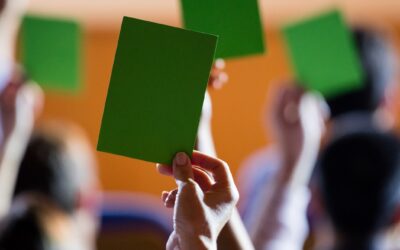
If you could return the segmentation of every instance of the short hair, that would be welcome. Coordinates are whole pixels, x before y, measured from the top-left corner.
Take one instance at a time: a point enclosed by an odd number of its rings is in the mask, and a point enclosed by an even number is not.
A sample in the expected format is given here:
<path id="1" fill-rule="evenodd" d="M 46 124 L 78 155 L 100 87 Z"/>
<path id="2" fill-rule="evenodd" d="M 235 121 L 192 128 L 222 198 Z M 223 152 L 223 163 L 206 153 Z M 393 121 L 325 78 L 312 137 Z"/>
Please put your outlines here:
<path id="1" fill-rule="evenodd" d="M 51 198 L 59 207 L 68 212 L 72 212 L 75 206 L 75 196 L 77 191 L 71 179 L 71 175 L 68 170 L 69 166 L 68 167 L 69 162 L 65 155 L 62 143 L 55 138 L 47 137 L 42 134 L 36 134 L 31 139 L 28 145 L 19 170 L 14 193 L 14 197 L 28 192 L 35 192 Z"/>
<path id="2" fill-rule="evenodd" d="M 353 29 L 352 34 L 357 54 L 360 60 L 361 66 L 364 76 L 361 88 L 326 99 L 331 111 L 332 118 L 351 112 L 356 111 L 372 112 L 376 110 L 382 102 L 385 94 L 385 91 L 394 79 L 395 72 L 397 65 L 395 51 L 387 38 L 377 31 L 359 27 Z"/>
<path id="3" fill-rule="evenodd" d="M 7 0 L 0 0 L 0 15 L 1 15 L 5 7 L 6 3 Z"/>
<path id="4" fill-rule="evenodd" d="M 325 205 L 336 231 L 346 235 L 359 236 L 368 236 L 388 226 L 393 218 L 396 207 L 398 203 L 400 183 L 400 142 L 394 134 L 374 131 L 364 131 L 346 135 L 334 140 L 323 150 L 319 161 L 320 185 Z"/>
<path id="5" fill-rule="evenodd" d="M 49 199 L 65 212 L 69 213 L 73 213 L 77 207 L 82 192 L 87 192 L 91 191 L 86 188 L 93 180 L 97 181 L 97 177 L 92 160 L 91 151 L 81 131 L 75 126 L 55 122 L 48 123 L 33 134 L 29 142 L 24 156 L 23 157 L 17 177 L 14 193 L 14 198 L 21 194 L 35 192 Z"/>

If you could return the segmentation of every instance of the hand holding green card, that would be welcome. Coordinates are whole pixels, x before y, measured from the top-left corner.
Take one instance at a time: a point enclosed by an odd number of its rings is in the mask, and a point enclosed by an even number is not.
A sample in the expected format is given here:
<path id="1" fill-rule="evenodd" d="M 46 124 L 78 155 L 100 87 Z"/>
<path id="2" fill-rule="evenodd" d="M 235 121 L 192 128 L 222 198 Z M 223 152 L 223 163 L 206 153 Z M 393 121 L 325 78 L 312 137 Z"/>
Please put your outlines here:
<path id="1" fill-rule="evenodd" d="M 260 18 L 260 14 L 257 0 L 181 0 L 184 24 L 185 28 L 197 31 L 218 35 L 219 37 L 216 56 L 218 58 L 227 58 L 243 56 L 255 54 L 262 54 L 264 51 L 264 40 L 262 26 Z"/>
<path id="2" fill-rule="evenodd" d="M 21 44 L 22 62 L 30 77 L 46 89 L 55 90 L 70 91 L 74 92 L 78 90 L 80 86 L 81 62 L 81 34 L 79 25 L 73 21 L 40 17 L 36 16 L 27 16 L 23 19 L 21 38 Z"/>
<path id="3" fill-rule="evenodd" d="M 362 82 L 363 74 L 359 59 L 355 50 L 354 42 L 342 17 L 339 11 L 335 10 L 288 26 L 284 29 L 284 33 L 287 45 L 298 81 L 307 88 L 318 91 L 326 97 L 330 97 L 350 91 L 362 86 Z"/>
<path id="4" fill-rule="evenodd" d="M 98 150 L 148 161 L 167 164 L 171 164 L 173 158 L 176 153 L 183 151 L 191 156 L 194 146 L 204 97 L 216 47 L 217 37 L 210 35 L 180 29 L 131 18 L 124 17 L 122 25 L 106 102 L 98 144 Z"/>

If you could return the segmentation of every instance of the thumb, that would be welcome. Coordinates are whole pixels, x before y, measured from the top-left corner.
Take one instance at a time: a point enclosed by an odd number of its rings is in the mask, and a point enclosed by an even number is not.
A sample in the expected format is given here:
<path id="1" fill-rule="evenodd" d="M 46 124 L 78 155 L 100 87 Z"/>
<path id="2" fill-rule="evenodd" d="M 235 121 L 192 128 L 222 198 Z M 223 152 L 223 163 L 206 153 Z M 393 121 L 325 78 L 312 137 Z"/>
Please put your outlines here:
<path id="1" fill-rule="evenodd" d="M 189 180 L 194 178 L 193 171 L 190 159 L 189 158 L 186 153 L 180 152 L 176 154 L 176 155 L 173 162 L 173 175 L 179 185 L 179 182 L 188 182 Z"/>

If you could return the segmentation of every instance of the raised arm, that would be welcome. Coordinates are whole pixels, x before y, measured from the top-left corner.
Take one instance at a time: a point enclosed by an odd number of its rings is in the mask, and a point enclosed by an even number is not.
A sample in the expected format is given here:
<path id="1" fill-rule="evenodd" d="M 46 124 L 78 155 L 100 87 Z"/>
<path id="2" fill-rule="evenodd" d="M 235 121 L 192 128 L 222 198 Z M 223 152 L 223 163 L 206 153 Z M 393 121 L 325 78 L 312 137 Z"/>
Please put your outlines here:
<path id="1" fill-rule="evenodd" d="M 237 202 L 239 197 L 237 189 L 235 185 L 228 165 L 224 162 L 216 158 L 194 151 L 191 161 L 185 153 L 178 153 L 173 162 L 173 167 L 162 165 L 158 165 L 158 169 L 160 173 L 170 175 L 172 174 L 176 181 L 178 188 L 168 192 L 163 192 L 162 196 L 165 206 L 174 208 L 174 230 L 169 239 L 167 245 L 167 249 L 217 249 L 217 239 L 221 231 L 230 218 Z"/>
<path id="2" fill-rule="evenodd" d="M 31 134 L 34 124 L 35 117 L 41 108 L 43 96 L 39 87 L 32 83 L 22 85 L 22 86 L 15 90 L 15 95 L 8 94 L 6 98 L 7 93 L 3 93 L 1 105 L 2 115 L 2 125 L 7 127 L 3 134 L 3 141 L 0 152 L 0 219 L 7 214 L 11 205 L 14 188 L 19 166 L 21 161 Z"/>
<path id="3" fill-rule="evenodd" d="M 316 159 L 319 150 L 320 140 L 323 128 L 323 122 L 321 108 L 321 100 L 317 96 L 304 92 L 300 87 L 284 87 L 277 97 L 273 110 L 273 126 L 282 160 L 274 179 L 262 187 L 259 191 L 262 197 L 259 208 L 253 216 L 254 226 L 251 235 L 256 248 L 272 250 L 281 249 L 301 249 L 304 242 L 306 222 L 306 211 L 309 200 L 308 184 Z"/>

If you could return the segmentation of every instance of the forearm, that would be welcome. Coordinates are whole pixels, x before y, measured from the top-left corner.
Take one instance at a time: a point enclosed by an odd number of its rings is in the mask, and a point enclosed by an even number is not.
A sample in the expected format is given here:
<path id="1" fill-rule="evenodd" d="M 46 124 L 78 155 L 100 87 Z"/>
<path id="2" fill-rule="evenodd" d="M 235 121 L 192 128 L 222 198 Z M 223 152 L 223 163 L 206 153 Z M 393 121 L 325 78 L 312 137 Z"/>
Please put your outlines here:
<path id="1" fill-rule="evenodd" d="M 206 237 L 203 237 L 200 236 L 196 237 L 191 237 L 189 242 L 188 242 L 178 249 L 181 250 L 187 250 L 185 249 L 194 250 L 217 250 L 217 246 L 215 240 L 210 239 Z M 173 250 L 178 250 L 174 248 Z"/>
<path id="2" fill-rule="evenodd" d="M 254 248 L 249 235 L 245 227 L 244 226 L 237 209 L 234 209 L 231 218 L 225 226 L 221 232 L 218 238 L 217 244 L 219 250 L 250 250 L 254 249 Z"/>
<path id="3" fill-rule="evenodd" d="M 270 246 L 278 246 L 281 244 L 291 246 L 290 249 L 301 249 L 304 239 L 304 235 L 307 231 L 306 218 L 306 208 L 309 201 L 309 196 L 307 186 L 305 182 L 294 181 L 295 177 L 298 161 L 286 158 L 280 167 L 278 172 L 271 182 L 267 183 L 260 191 L 262 196 L 259 200 L 260 201 L 259 208 L 256 212 L 253 222 L 253 227 L 251 233 L 251 237 L 254 243 L 256 249 L 280 249 L 280 247 L 275 248 Z"/>
<path id="4" fill-rule="evenodd" d="M 30 131 L 20 131 L 14 131 L 4 144 L 0 153 L 0 214 L 0 218 L 7 214 L 11 205 L 13 193 L 21 160 L 26 148 L 29 139 Z"/>
<path id="5" fill-rule="evenodd" d="M 198 137 L 197 146 L 197 150 L 206 154 L 214 157 L 216 156 L 216 152 L 212 135 L 210 122 L 207 123 L 203 122 L 199 125 Z"/>

